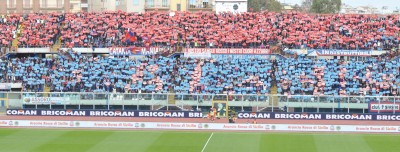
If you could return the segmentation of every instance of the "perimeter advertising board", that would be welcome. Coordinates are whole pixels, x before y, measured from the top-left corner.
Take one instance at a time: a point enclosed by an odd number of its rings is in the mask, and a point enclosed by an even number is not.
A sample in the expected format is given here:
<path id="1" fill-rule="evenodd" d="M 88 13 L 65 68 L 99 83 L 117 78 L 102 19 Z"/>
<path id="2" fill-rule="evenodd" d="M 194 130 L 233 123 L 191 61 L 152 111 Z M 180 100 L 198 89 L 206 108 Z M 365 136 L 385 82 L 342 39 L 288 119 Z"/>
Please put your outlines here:
<path id="1" fill-rule="evenodd" d="M 400 121 L 400 114 L 367 114 L 345 113 L 280 113 L 260 112 L 238 112 L 238 118 L 241 119 L 294 119 L 315 120 L 375 120 L 394 121 Z"/>
<path id="2" fill-rule="evenodd" d="M 170 129 L 189 130 L 231 130 L 254 131 L 263 131 L 267 132 L 272 131 L 280 131 L 313 132 L 365 132 L 388 133 L 400 133 L 400 126 L 385 126 L 381 125 L 377 126 L 369 125 L 329 125 L 323 124 L 319 125 L 307 124 L 236 124 L 214 123 L 182 123 L 154 122 L 120 122 L 98 121 L 71 121 L 31 120 L 0 120 L 0 127 L 30 127 L 34 128 L 37 127 L 41 128 L 45 127 L 50 128 L 104 128 L 137 129 L 159 129 L 166 130 Z"/>
<path id="3" fill-rule="evenodd" d="M 188 111 L 140 111 L 118 110 L 61 110 L 39 109 L 7 109 L 6 114 L 8 115 L 12 115 L 35 116 L 84 116 L 97 117 L 95 116 L 104 117 L 159 117 L 180 118 L 200 118 L 204 117 L 202 112 Z"/>
<path id="4" fill-rule="evenodd" d="M 94 117 L 98 116 L 105 117 L 156 117 L 189 118 L 202 118 L 205 116 L 202 112 L 194 111 L 140 111 L 118 110 L 57 110 L 35 109 L 7 109 L 6 114 L 9 115 L 37 116 L 87 116 Z M 259 112 L 254 113 L 252 112 L 238 112 L 238 118 L 241 119 L 295 119 L 318 120 L 371 120 L 394 121 L 400 121 L 400 114 L 368 114 L 334 113 L 281 113 Z"/>

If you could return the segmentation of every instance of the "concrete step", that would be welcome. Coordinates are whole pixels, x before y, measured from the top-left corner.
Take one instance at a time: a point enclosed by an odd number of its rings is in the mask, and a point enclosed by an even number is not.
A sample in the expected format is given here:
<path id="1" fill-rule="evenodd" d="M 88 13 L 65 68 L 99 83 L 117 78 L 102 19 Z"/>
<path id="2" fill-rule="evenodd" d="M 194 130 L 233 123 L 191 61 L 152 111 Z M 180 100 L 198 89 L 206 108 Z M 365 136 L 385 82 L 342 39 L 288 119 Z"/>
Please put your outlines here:
<path id="1" fill-rule="evenodd" d="M 17 33 L 15 39 L 13 39 L 12 43 L 12 47 L 17 48 L 18 48 L 18 39 L 20 35 L 20 34 Z M 17 30 L 21 32 L 18 33 L 22 33 L 22 31 L 24 27 L 21 25 L 20 25 Z"/>
<path id="2" fill-rule="evenodd" d="M 61 38 L 59 38 L 55 43 L 52 48 L 53 53 L 54 51 L 58 51 L 59 48 L 61 48 Z"/>
<path id="3" fill-rule="evenodd" d="M 175 96 L 174 95 L 176 94 L 169 94 L 168 97 L 168 104 L 176 104 Z"/>
<path id="4" fill-rule="evenodd" d="M 42 95 L 45 97 L 49 97 L 51 95 L 47 94 L 50 92 L 50 87 L 46 85 L 45 84 L 44 91 L 42 92 L 46 92 Z"/>
<path id="5" fill-rule="evenodd" d="M 276 95 L 278 94 L 277 90 L 277 86 L 276 85 L 272 85 L 270 91 L 271 92 L 270 101 L 271 101 L 273 102 L 269 102 L 270 106 L 274 105 L 274 106 L 278 105 L 278 97 Z"/>

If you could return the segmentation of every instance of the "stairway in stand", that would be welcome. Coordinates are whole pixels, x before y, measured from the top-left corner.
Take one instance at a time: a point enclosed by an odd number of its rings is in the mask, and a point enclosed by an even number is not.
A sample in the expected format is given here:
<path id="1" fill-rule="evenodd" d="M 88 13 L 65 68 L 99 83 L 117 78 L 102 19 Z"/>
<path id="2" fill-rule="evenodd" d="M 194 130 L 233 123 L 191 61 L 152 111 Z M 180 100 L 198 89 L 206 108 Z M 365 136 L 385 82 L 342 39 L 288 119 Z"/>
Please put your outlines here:
<path id="1" fill-rule="evenodd" d="M 273 84 L 272 85 L 270 89 L 270 97 L 269 97 L 270 99 L 269 106 L 273 106 L 271 105 L 275 106 L 273 107 L 278 106 L 278 97 L 275 95 L 278 95 L 277 89 L 277 85 L 275 81 L 271 83 Z"/>
<path id="2" fill-rule="evenodd" d="M 171 105 L 171 104 L 175 105 L 176 101 L 175 98 L 175 94 L 174 93 L 170 93 L 169 95 L 168 93 L 168 104 Z"/>
<path id="3" fill-rule="evenodd" d="M 46 92 L 42 95 L 45 97 L 50 97 L 50 95 L 48 94 L 50 91 L 50 87 L 45 84 L 44 87 L 43 93 L 44 92 Z"/>
<path id="4" fill-rule="evenodd" d="M 14 50 L 16 51 L 18 47 L 18 39 L 23 30 L 24 26 L 23 28 L 23 25 L 19 25 L 17 31 L 17 33 L 15 39 L 13 39 L 12 44 L 12 48 L 16 49 Z"/>
<path id="5" fill-rule="evenodd" d="M 59 48 L 60 50 L 61 46 L 61 38 L 60 34 L 56 36 L 58 37 L 57 38 L 52 47 L 52 51 L 51 49 L 52 52 L 57 52 Z M 62 31 L 65 25 L 63 22 L 60 26 L 60 31 Z"/>
<path id="6" fill-rule="evenodd" d="M 54 45 L 52 46 L 52 50 L 50 51 L 54 52 L 57 52 L 59 48 L 60 50 L 61 46 L 61 38 L 62 37 L 58 38 Z"/>

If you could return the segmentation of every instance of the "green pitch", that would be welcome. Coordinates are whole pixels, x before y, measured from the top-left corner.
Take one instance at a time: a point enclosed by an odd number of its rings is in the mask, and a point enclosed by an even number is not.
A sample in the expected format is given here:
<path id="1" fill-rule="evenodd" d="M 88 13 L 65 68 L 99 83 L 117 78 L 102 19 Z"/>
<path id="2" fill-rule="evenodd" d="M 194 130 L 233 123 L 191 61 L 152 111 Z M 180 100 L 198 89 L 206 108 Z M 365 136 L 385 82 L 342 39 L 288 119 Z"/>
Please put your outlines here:
<path id="1" fill-rule="evenodd" d="M 117 152 L 121 151 L 126 152 L 201 152 L 204 148 L 204 152 L 400 152 L 400 135 L 362 134 L 323 134 L 279 133 L 246 133 L 224 132 L 189 132 L 167 131 L 129 131 L 125 130 L 119 131 L 95 130 L 69 130 L 47 129 L 6 129 L 2 128 L 0 131 L 0 151 L 5 152 L 22 152 L 26 151 L 41 152 L 77 152 L 81 151 L 100 152 Z"/>

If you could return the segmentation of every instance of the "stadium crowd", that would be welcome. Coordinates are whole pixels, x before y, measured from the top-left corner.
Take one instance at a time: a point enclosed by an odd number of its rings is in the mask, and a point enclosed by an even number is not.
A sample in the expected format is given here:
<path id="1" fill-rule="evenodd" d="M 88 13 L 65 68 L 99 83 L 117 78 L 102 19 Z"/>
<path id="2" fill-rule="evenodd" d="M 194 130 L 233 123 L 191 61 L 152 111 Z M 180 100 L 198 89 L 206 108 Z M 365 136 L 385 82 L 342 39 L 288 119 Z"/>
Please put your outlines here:
<path id="1" fill-rule="evenodd" d="M 50 14 L 31 14 L 25 15 L 24 20 L 21 24 L 22 25 L 22 29 L 21 34 L 18 38 L 18 43 L 19 47 L 51 47 L 55 42 L 59 33 L 60 33 L 60 29 L 59 27 L 63 18 L 64 18 L 62 14 L 52 13 Z"/>
<path id="2" fill-rule="evenodd" d="M 158 55 L 153 55 L 140 58 L 118 57 L 109 57 L 85 55 L 70 50 L 62 53 L 56 58 L 51 59 L 32 57 L 6 59 L 0 60 L 0 82 L 23 82 L 24 91 L 43 91 L 44 85 L 51 86 L 51 91 L 60 92 L 109 92 L 132 93 L 166 93 L 172 91 L 179 93 L 217 94 L 268 94 L 273 84 L 276 83 L 279 94 L 292 95 L 366 95 L 397 96 L 400 90 L 400 61 L 372 58 L 365 61 L 347 61 L 322 59 L 314 60 L 304 57 L 270 60 L 262 59 L 258 57 L 237 59 L 225 58 L 194 59 L 185 57 L 179 58 L 169 58 Z"/>
<path id="3" fill-rule="evenodd" d="M 2 30 L 1 45 L 9 46 L 16 33 L 17 27 L 21 25 L 22 36 L 18 38 L 19 46 L 48 46 L 54 44 L 56 37 L 60 36 L 63 45 L 67 47 L 102 47 L 136 45 L 202 47 L 241 47 L 268 47 L 277 44 L 285 48 L 340 49 L 364 49 L 389 50 L 400 46 L 400 15 L 344 15 L 340 14 L 326 15 L 318 15 L 295 12 L 276 13 L 272 12 L 249 12 L 235 15 L 230 13 L 217 14 L 210 12 L 174 12 L 173 15 L 167 12 L 128 13 L 119 11 L 112 12 L 49 14 L 10 15 L 1 17 L 0 26 Z"/>
<path id="4" fill-rule="evenodd" d="M 322 59 L 315 61 L 301 56 L 297 59 L 291 58 L 279 61 L 277 68 L 278 93 L 289 95 L 366 95 L 395 96 L 399 94 L 400 86 L 400 62 L 382 59 L 381 60 L 373 58 L 363 61 L 358 61 L 352 60 L 347 62 L 339 60 L 328 60 Z"/>
<path id="5" fill-rule="evenodd" d="M 21 21 L 22 18 L 17 14 L 13 14 L 11 15 L 1 15 L 0 18 L 0 40 L 0 47 L 7 47 L 11 45 L 13 40 L 14 39 L 15 39 L 17 35 L 18 25 Z"/>
<path id="6" fill-rule="evenodd" d="M 391 59 L 399 56 L 398 52 L 393 51 L 378 58 L 371 58 L 364 61 L 349 61 L 320 59 L 315 60 L 302 56 L 284 59 L 267 60 L 260 57 L 244 58 L 214 58 L 196 59 L 183 57 L 179 58 L 169 58 L 158 55 L 147 56 L 140 58 L 88 55 L 81 54 L 71 50 L 60 52 L 56 58 L 23 57 L 7 59 L 0 59 L 0 83 L 22 82 L 24 91 L 41 92 L 47 84 L 53 92 L 109 92 L 142 93 L 164 93 L 172 91 L 178 93 L 221 94 L 267 94 L 271 92 L 271 87 L 276 84 L 278 93 L 288 95 L 374 95 L 394 96 L 400 93 L 400 61 Z M 74 13 L 58 14 L 60 13 L 19 15 L 13 14 L 0 17 L 0 46 L 9 48 L 16 37 L 19 47 L 50 47 L 61 39 L 61 45 L 68 48 L 79 47 L 146 46 L 181 46 L 187 48 L 248 48 L 278 46 L 285 48 L 337 49 L 388 50 L 400 47 L 400 15 L 379 16 L 375 15 L 317 15 L 294 12 L 279 13 L 269 12 L 251 12 L 239 14 L 202 12 L 176 12 L 172 13 L 162 12 L 131 13 L 119 12 Z"/>

